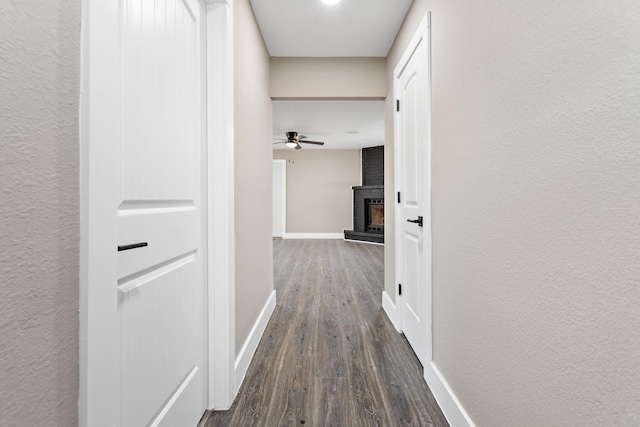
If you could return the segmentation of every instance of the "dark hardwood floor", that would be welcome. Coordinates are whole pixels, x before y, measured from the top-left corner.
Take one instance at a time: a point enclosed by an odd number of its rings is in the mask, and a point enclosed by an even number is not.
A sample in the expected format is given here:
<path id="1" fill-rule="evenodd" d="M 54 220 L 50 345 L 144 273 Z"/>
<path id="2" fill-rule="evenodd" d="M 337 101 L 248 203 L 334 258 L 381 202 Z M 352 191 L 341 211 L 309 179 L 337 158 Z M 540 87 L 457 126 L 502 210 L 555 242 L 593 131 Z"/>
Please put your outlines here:
<path id="1" fill-rule="evenodd" d="M 337 427 L 374 426 L 449 426 L 422 377 L 422 367 L 404 337 L 395 330 L 381 308 L 381 297 L 384 284 L 384 246 L 334 240 L 274 240 L 274 270 L 277 305 L 232 408 L 228 411 L 208 413 L 199 427 L 228 426 L 333 426 Z"/>

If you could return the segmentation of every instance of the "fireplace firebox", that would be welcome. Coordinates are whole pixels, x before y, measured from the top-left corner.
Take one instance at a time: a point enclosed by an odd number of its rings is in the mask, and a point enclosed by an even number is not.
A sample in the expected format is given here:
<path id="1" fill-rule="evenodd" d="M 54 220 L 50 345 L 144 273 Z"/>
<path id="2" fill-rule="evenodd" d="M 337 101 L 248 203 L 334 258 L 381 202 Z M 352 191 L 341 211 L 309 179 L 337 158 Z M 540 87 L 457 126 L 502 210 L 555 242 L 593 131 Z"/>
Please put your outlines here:
<path id="1" fill-rule="evenodd" d="M 366 230 L 370 232 L 375 232 L 384 233 L 384 199 L 366 199 L 365 201 L 366 207 L 365 212 L 366 216 L 365 220 L 366 226 Z"/>

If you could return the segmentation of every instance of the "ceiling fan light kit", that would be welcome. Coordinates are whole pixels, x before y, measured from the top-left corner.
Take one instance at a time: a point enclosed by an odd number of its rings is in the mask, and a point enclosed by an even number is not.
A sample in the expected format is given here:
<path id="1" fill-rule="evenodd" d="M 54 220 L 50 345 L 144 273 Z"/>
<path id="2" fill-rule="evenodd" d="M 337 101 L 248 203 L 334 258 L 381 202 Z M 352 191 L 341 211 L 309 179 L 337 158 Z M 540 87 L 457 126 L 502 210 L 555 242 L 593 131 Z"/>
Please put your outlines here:
<path id="1" fill-rule="evenodd" d="M 278 144 L 283 143 L 288 147 L 296 149 L 300 149 L 303 147 L 299 144 L 301 143 L 319 145 L 324 145 L 324 142 L 318 141 L 305 140 L 308 138 L 304 135 L 301 135 L 294 131 L 286 132 L 286 139 L 282 139 L 282 141 L 273 144 Z"/>

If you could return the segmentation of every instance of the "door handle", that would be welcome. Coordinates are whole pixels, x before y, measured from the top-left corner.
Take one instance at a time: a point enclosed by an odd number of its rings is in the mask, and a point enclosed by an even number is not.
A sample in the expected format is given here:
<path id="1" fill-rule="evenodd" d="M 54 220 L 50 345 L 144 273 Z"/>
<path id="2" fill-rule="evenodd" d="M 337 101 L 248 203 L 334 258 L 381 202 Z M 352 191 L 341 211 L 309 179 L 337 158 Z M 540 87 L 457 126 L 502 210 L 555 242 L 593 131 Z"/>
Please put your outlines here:
<path id="1" fill-rule="evenodd" d="M 418 224 L 419 227 L 423 227 L 423 218 L 422 216 L 418 216 L 418 219 L 415 220 L 407 219 L 407 222 L 414 223 Z"/>
<path id="2" fill-rule="evenodd" d="M 124 251 L 148 246 L 148 243 L 146 242 L 142 242 L 140 243 L 132 244 L 120 246 L 118 246 L 118 251 Z"/>

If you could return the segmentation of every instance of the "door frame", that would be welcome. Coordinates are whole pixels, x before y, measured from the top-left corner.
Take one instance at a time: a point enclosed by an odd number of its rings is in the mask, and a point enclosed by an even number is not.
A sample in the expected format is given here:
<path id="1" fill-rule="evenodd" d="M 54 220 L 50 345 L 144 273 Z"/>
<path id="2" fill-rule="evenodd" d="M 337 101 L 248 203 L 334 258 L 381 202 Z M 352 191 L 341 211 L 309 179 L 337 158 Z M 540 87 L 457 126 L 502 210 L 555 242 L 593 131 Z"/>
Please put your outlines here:
<path id="1" fill-rule="evenodd" d="M 282 229 L 283 231 L 282 236 L 272 236 L 275 237 L 280 237 L 284 238 L 286 234 L 286 210 L 287 206 L 286 201 L 286 166 L 287 160 L 283 159 L 272 159 L 274 165 L 277 164 L 283 164 L 282 171 L 282 206 L 279 207 L 282 209 Z"/>
<path id="2" fill-rule="evenodd" d="M 109 208 L 108 198 L 92 193 L 93 182 L 115 173 L 106 167 L 114 158 L 113 150 L 109 150 L 109 141 L 117 140 L 120 134 L 119 103 L 104 102 L 107 92 L 120 91 L 118 86 L 101 84 L 106 81 L 113 83 L 112 75 L 120 74 L 120 29 L 113 25 L 120 17 L 120 2 L 103 2 L 92 0 L 82 0 L 81 25 L 80 136 L 80 207 L 79 300 L 79 394 L 78 411 L 79 427 L 98 426 L 105 422 L 104 409 L 114 407 L 118 398 L 117 391 L 102 387 L 106 378 L 119 374 L 117 365 L 96 366 L 102 355 L 116 344 L 106 325 L 116 321 L 110 312 L 100 308 L 100 302 L 114 297 L 108 288 L 90 285 L 115 276 L 116 272 L 106 271 L 105 264 L 113 265 L 116 256 L 115 245 L 104 245 L 105 241 L 115 241 L 117 234 L 117 222 L 97 223 L 95 213 Z M 207 31 L 202 44 L 206 44 L 206 172 L 203 204 L 207 206 L 207 214 L 203 225 L 206 230 L 206 253 L 207 323 L 207 342 L 203 343 L 207 352 L 207 405 L 209 409 L 229 409 L 236 393 L 234 372 L 235 354 L 235 259 L 234 224 L 234 178 L 233 47 L 233 0 L 201 0 L 205 8 L 204 23 Z"/>
<path id="3" fill-rule="evenodd" d="M 235 260 L 234 181 L 234 138 L 233 61 L 233 20 L 234 0 L 205 0 L 207 7 L 207 114 L 208 118 L 207 135 L 209 145 L 207 166 L 208 172 L 208 235 L 209 343 L 209 399 L 209 409 L 225 410 L 231 407 L 237 391 L 235 376 Z"/>
<path id="4" fill-rule="evenodd" d="M 431 127 L 432 113 L 431 88 L 431 40 L 430 36 L 431 20 L 431 12 L 427 12 L 427 14 L 419 25 L 415 33 L 395 67 L 393 76 L 394 80 L 394 100 L 399 99 L 399 78 L 407 63 L 422 40 L 426 40 L 427 58 L 427 83 L 428 93 L 426 93 L 428 115 L 427 120 L 428 125 L 426 154 L 428 158 L 428 164 L 424 165 L 428 182 L 427 186 L 430 196 L 425 203 L 425 216 L 424 229 L 429 231 L 428 239 L 424 239 L 424 253 L 428 254 L 423 261 L 427 264 L 429 273 L 424 284 L 428 297 L 428 307 L 422 307 L 428 315 L 424 316 L 428 323 L 428 341 L 426 345 L 426 360 L 420 360 L 424 367 L 433 360 L 432 307 L 432 227 L 431 212 L 432 208 L 431 189 L 432 175 L 431 159 L 432 125 Z M 401 283 L 402 271 L 402 260 L 396 255 L 395 260 L 395 312 L 393 316 L 397 331 L 403 331 L 402 317 L 403 303 L 403 297 L 400 293 L 398 284 Z M 394 110 L 394 189 L 397 194 L 400 190 L 398 186 L 400 181 L 399 130 L 398 116 Z M 396 202 L 394 212 L 396 220 L 394 225 L 395 233 L 394 250 L 396 254 L 401 253 L 402 239 L 401 241 L 400 204 Z"/>

